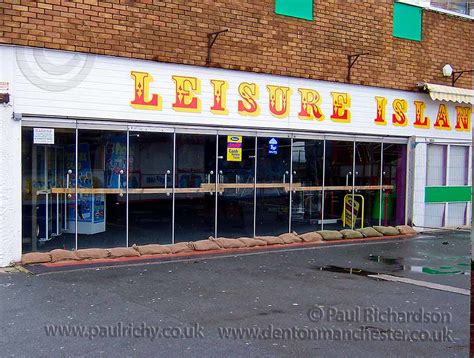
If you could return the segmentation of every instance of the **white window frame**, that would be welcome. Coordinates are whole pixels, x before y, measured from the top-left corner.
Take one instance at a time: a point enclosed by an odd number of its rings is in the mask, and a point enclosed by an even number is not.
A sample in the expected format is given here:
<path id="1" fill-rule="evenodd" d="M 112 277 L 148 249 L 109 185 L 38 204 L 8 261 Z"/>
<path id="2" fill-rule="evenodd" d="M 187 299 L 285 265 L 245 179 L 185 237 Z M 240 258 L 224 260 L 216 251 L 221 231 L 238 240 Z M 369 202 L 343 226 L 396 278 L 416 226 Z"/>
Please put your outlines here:
<path id="1" fill-rule="evenodd" d="M 431 1 L 429 0 L 396 0 L 396 2 L 403 3 L 414 6 L 421 7 L 421 8 L 433 11 L 450 15 L 457 16 L 468 19 L 474 19 L 473 15 L 464 14 L 457 12 L 440 8 L 431 5 Z"/>

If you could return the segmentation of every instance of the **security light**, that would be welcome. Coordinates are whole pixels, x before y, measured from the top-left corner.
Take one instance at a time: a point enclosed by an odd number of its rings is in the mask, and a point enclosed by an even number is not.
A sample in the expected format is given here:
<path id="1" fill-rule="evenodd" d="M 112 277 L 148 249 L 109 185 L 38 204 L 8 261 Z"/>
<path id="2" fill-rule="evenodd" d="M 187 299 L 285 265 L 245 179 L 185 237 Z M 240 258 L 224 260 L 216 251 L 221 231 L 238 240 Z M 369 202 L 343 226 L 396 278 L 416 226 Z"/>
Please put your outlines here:
<path id="1" fill-rule="evenodd" d="M 449 64 L 447 64 L 442 68 L 443 74 L 444 77 L 448 77 L 452 76 L 453 72 L 453 69 L 451 65 Z"/>

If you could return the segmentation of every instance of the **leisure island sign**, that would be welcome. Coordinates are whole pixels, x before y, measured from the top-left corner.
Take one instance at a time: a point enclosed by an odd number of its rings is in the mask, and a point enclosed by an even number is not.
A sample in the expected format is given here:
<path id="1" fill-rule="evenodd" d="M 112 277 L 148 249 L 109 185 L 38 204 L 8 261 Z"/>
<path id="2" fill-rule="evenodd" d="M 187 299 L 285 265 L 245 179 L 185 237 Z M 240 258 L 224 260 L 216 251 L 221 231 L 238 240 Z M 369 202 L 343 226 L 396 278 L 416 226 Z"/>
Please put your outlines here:
<path id="1" fill-rule="evenodd" d="M 313 121 L 322 122 L 327 120 L 340 123 L 351 123 L 351 110 L 352 102 L 350 93 L 338 91 L 330 91 L 330 98 L 323 98 L 317 88 L 292 88 L 288 86 L 269 84 L 265 85 L 268 107 L 263 109 L 260 102 L 262 90 L 257 83 L 249 82 L 241 82 L 236 85 L 237 95 L 237 115 L 257 117 L 261 116 L 263 110 L 275 118 L 281 119 L 290 117 L 290 107 L 292 96 L 298 96 L 298 109 L 297 117 L 303 121 Z M 410 102 L 403 98 L 393 98 L 387 111 L 389 103 L 387 97 L 375 95 L 373 99 L 373 117 L 367 119 L 379 126 L 386 126 L 390 124 L 396 127 L 405 127 L 409 125 L 422 129 L 454 130 L 462 132 L 470 132 L 472 107 L 468 105 L 456 105 L 454 113 L 450 114 L 446 103 L 438 103 L 435 115 L 431 118 L 425 114 L 426 104 L 423 100 L 414 100 Z M 177 112 L 200 113 L 207 111 L 216 116 L 229 116 L 228 100 L 229 82 L 221 79 L 213 79 L 209 80 L 207 91 L 212 93 L 210 108 L 202 108 L 202 101 L 200 96 L 202 89 L 201 79 L 195 77 L 172 75 L 171 78 L 174 83 L 173 99 L 167 105 Z M 150 85 L 155 81 L 151 73 L 138 71 L 131 71 L 131 77 L 134 82 L 134 91 L 130 105 L 135 109 L 155 111 L 162 111 L 164 102 L 160 93 L 150 91 Z M 327 114 L 323 108 L 323 101 L 330 101 L 332 110 Z M 410 105 L 415 111 L 411 118 L 408 114 Z"/>

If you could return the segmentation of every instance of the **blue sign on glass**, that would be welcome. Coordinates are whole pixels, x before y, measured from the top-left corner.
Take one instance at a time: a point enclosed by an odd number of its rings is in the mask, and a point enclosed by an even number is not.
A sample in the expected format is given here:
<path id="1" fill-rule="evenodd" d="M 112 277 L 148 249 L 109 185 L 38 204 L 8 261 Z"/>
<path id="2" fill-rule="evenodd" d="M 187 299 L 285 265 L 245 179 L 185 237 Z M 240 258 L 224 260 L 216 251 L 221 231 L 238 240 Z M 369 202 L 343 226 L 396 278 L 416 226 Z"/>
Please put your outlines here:
<path id="1" fill-rule="evenodd" d="M 269 141 L 268 154 L 270 154 L 274 155 L 278 154 L 278 140 L 275 138 L 271 138 Z"/>

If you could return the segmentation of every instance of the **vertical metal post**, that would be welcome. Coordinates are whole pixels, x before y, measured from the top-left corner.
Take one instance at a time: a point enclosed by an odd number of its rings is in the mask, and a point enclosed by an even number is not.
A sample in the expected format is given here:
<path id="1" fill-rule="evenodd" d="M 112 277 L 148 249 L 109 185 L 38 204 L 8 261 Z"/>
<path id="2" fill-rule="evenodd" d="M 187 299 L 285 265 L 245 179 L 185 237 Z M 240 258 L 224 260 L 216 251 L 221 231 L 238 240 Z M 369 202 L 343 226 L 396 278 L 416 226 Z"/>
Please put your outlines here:
<path id="1" fill-rule="evenodd" d="M 78 189 L 78 161 L 79 145 L 78 140 L 79 142 L 78 125 L 76 121 L 75 140 L 75 178 L 74 182 L 75 192 L 74 196 L 75 206 L 74 210 L 75 214 L 75 219 L 74 223 L 75 231 L 75 250 L 79 249 L 78 248 L 78 197 L 77 193 Z"/>
<path id="2" fill-rule="evenodd" d="M 32 147 L 32 167 L 31 190 L 31 197 L 32 201 L 31 210 L 31 215 L 32 219 L 31 224 L 32 248 L 32 252 L 37 250 L 37 242 L 38 238 L 37 231 L 38 222 L 37 203 L 38 202 L 37 189 L 35 186 L 38 180 L 38 153 L 37 146 L 33 142 Z"/>
<path id="3" fill-rule="evenodd" d="M 468 149 L 468 173 L 466 185 L 472 186 L 472 145 L 471 145 L 467 147 Z M 470 223 L 469 217 L 472 216 L 472 203 L 470 206 L 469 201 L 467 204 L 466 202 L 465 221 L 465 225 L 469 225 Z"/>
<path id="4" fill-rule="evenodd" d="M 258 136 L 259 135 L 255 134 L 254 153 L 254 201 L 253 206 L 254 204 L 253 217 L 253 237 L 257 236 L 256 235 L 256 210 L 257 190 L 257 186 L 256 188 L 257 180 L 257 170 L 258 150 Z"/>
<path id="5" fill-rule="evenodd" d="M 218 180 L 217 179 L 219 174 L 218 173 L 219 168 L 218 163 L 218 159 L 219 135 L 217 132 L 215 138 L 216 138 L 215 157 L 215 177 L 214 181 L 215 189 L 215 214 L 214 233 L 214 237 L 217 238 L 218 236 L 218 184 Z"/>
<path id="6" fill-rule="evenodd" d="M 45 241 L 48 241 L 49 237 L 49 202 L 48 173 L 49 170 L 48 165 L 48 156 L 49 152 L 47 146 L 44 146 L 44 179 L 45 203 Z"/>
<path id="7" fill-rule="evenodd" d="M 323 141 L 323 169 L 322 188 L 322 201 L 321 220 L 321 230 L 324 230 L 324 217 L 325 197 L 325 176 L 326 164 L 326 138 L 324 138 Z"/>
<path id="8" fill-rule="evenodd" d="M 378 225 L 381 225 L 382 219 L 382 200 L 383 191 L 382 186 L 384 185 L 383 181 L 383 177 L 384 173 L 383 168 L 384 162 L 383 164 L 384 152 L 384 143 L 382 140 L 381 147 L 381 159 L 380 174 L 380 178 L 379 201 L 379 221 Z"/>
<path id="9" fill-rule="evenodd" d="M 290 174 L 289 195 L 289 213 L 288 218 L 289 222 L 288 227 L 288 232 L 291 233 L 292 229 L 292 202 L 293 182 L 293 134 L 290 139 Z"/>
<path id="10" fill-rule="evenodd" d="M 351 228 L 353 231 L 354 227 L 354 204 L 355 178 L 355 163 L 356 151 L 355 153 L 356 146 L 356 142 L 354 137 L 353 142 L 353 158 L 352 183 L 352 198 L 351 213 L 352 217 L 351 224 Z"/>
<path id="11" fill-rule="evenodd" d="M 175 198 L 176 176 L 176 128 L 174 128 L 173 135 L 173 163 L 172 184 L 172 244 L 176 243 L 175 242 Z"/>
<path id="12" fill-rule="evenodd" d="M 126 200 L 126 247 L 130 246 L 129 245 L 129 195 L 128 191 L 129 187 L 129 164 L 130 142 L 130 131 L 129 127 L 127 127 L 127 131 L 126 150 L 126 196 L 125 194 Z M 120 176 L 119 178 L 119 185 L 120 183 Z"/>
<path id="13" fill-rule="evenodd" d="M 450 169 L 449 171 L 450 163 L 450 151 L 451 147 L 448 143 L 448 145 L 446 145 L 446 165 L 445 172 L 446 180 L 444 185 L 449 187 L 450 183 Z M 444 227 L 448 227 L 449 223 L 448 217 L 449 213 L 449 204 L 445 203 L 444 221 L 443 225 Z"/>

